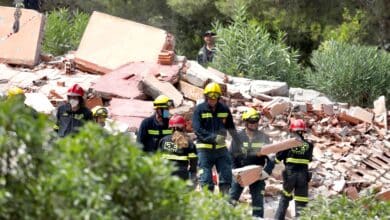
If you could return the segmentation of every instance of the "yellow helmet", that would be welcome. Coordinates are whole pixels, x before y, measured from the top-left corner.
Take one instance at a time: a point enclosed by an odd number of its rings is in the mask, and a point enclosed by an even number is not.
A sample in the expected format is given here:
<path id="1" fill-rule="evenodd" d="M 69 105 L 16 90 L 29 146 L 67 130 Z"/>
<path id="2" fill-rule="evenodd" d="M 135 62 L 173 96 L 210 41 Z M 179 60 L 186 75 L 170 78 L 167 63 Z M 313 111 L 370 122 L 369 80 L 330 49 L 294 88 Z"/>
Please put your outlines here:
<path id="1" fill-rule="evenodd" d="M 108 116 L 108 112 L 107 108 L 100 106 L 96 106 L 90 111 L 92 111 L 93 117 L 103 117 L 107 118 Z"/>
<path id="2" fill-rule="evenodd" d="M 20 95 L 24 94 L 24 93 L 23 89 L 22 89 L 18 87 L 11 87 L 7 92 L 7 96 L 10 97 L 17 96 L 15 95 Z"/>
<path id="3" fill-rule="evenodd" d="M 254 108 L 250 108 L 248 109 L 244 112 L 242 116 L 242 120 L 246 121 L 249 120 L 255 120 L 253 121 L 257 120 L 257 122 L 260 118 L 260 113 L 256 110 Z"/>
<path id="4" fill-rule="evenodd" d="M 207 97 L 215 99 L 215 98 L 219 98 L 222 94 L 221 88 L 220 88 L 219 84 L 218 84 L 214 82 L 210 82 L 212 83 L 207 84 L 204 90 L 204 93 Z"/>
<path id="5" fill-rule="evenodd" d="M 158 108 L 166 108 L 171 107 L 169 106 L 173 103 L 171 99 L 168 97 L 164 95 L 159 95 L 153 102 L 153 104 L 155 109 Z"/>

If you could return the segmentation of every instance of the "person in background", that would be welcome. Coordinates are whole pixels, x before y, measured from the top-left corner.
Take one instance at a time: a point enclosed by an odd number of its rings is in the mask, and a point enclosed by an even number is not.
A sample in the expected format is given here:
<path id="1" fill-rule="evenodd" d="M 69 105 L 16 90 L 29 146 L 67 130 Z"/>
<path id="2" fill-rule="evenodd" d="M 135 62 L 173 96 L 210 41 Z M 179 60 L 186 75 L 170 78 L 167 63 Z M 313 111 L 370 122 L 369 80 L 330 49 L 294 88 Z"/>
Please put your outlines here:
<path id="1" fill-rule="evenodd" d="M 203 39 L 205 43 L 201 49 L 199 50 L 197 58 L 198 63 L 202 65 L 208 65 L 206 64 L 213 61 L 213 60 L 216 49 L 215 48 L 215 38 L 216 34 L 213 32 L 209 30 L 210 31 L 206 31 L 203 35 Z"/>

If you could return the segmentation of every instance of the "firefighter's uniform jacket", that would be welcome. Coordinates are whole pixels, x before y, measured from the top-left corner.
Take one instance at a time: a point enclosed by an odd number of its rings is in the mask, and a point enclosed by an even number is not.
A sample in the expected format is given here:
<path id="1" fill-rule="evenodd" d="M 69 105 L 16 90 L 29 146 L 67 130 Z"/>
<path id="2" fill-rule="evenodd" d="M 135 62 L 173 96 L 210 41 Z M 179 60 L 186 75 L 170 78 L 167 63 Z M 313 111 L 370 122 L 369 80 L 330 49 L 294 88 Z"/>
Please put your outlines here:
<path id="1" fill-rule="evenodd" d="M 229 153 L 225 144 L 216 144 L 216 138 L 218 134 L 226 137 L 228 131 L 233 139 L 238 142 L 238 135 L 233 120 L 232 114 L 227 106 L 219 102 L 216 104 L 214 112 L 210 107 L 206 101 L 196 106 L 193 116 L 192 123 L 197 139 L 196 147 L 198 155 L 199 163 L 200 182 L 201 186 L 208 186 L 209 191 L 214 189 L 214 185 L 212 177 L 212 167 L 215 165 L 219 174 L 219 186 L 223 193 L 227 193 L 232 181 L 231 160 Z"/>
<path id="2" fill-rule="evenodd" d="M 256 153 L 266 144 L 270 143 L 269 137 L 260 131 L 255 131 L 253 138 L 251 140 L 247 135 L 245 130 L 241 130 L 238 134 L 242 144 L 232 141 L 230 149 L 233 164 L 233 168 L 240 168 L 249 165 L 258 165 L 262 166 L 267 173 L 271 174 L 274 166 L 274 162 L 267 157 L 269 156 L 257 156 Z M 263 206 L 265 184 L 264 180 L 258 180 L 249 186 L 250 192 L 252 198 L 253 216 L 262 217 L 264 216 L 264 204 Z M 238 184 L 237 182 L 233 182 L 232 188 L 230 191 L 230 197 L 232 201 L 238 201 L 243 191 L 243 187 Z"/>
<path id="3" fill-rule="evenodd" d="M 159 144 L 159 150 L 161 150 L 163 158 L 167 159 L 173 162 L 177 169 L 171 174 L 176 175 L 185 180 L 189 178 L 196 178 L 197 164 L 197 159 L 195 145 L 190 141 L 187 148 L 180 148 L 174 143 L 172 139 L 172 135 L 169 135 L 162 138 Z"/>
<path id="4" fill-rule="evenodd" d="M 87 121 L 93 120 L 93 117 L 91 112 L 88 108 L 81 106 L 77 111 L 73 112 L 69 103 L 60 106 L 58 109 L 56 117 L 57 119 L 57 123 L 56 127 L 58 130 L 58 135 L 61 137 L 77 132 L 78 128 L 80 127 Z"/>
<path id="5" fill-rule="evenodd" d="M 285 165 L 285 169 L 283 172 L 283 190 L 281 200 L 276 215 L 276 219 L 284 219 L 285 213 L 288 206 L 288 202 L 293 198 L 295 201 L 296 211 L 299 215 L 299 210 L 307 204 L 308 200 L 308 183 L 311 178 L 308 169 L 308 163 L 312 160 L 313 148 L 313 144 L 307 141 L 301 137 L 303 144 L 300 146 L 277 153 L 276 158 L 276 162 L 280 162 L 283 161 Z"/>
<path id="6" fill-rule="evenodd" d="M 157 151 L 158 147 L 160 141 L 164 136 L 172 134 L 172 129 L 169 129 L 168 126 L 169 119 L 164 119 L 163 123 L 161 124 L 157 121 L 156 116 L 154 113 L 153 115 L 143 120 L 139 128 L 137 136 L 137 142 L 141 144 L 142 144 L 143 148 L 142 148 L 144 152 L 153 152 Z"/>
<path id="7" fill-rule="evenodd" d="M 193 116 L 192 125 L 196 134 L 198 143 L 196 146 L 197 150 L 203 149 L 217 149 L 226 147 L 225 145 L 221 146 L 216 144 L 215 139 L 217 135 L 222 135 L 226 137 L 228 131 L 236 141 L 238 137 L 233 120 L 233 118 L 229 108 L 223 104 L 219 102 L 217 104 L 214 113 L 210 108 L 207 102 L 203 102 L 197 106 L 194 112 Z"/>

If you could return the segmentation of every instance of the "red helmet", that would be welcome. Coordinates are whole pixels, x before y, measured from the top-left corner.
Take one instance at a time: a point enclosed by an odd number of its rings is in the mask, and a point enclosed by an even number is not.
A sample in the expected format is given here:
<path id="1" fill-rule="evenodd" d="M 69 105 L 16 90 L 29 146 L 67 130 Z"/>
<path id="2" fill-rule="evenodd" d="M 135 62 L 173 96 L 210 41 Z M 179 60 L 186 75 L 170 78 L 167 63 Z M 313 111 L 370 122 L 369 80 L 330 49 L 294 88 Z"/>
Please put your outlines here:
<path id="1" fill-rule="evenodd" d="M 293 120 L 290 124 L 289 130 L 292 131 L 304 131 L 306 130 L 306 126 L 305 122 L 301 119 L 297 119 Z"/>
<path id="2" fill-rule="evenodd" d="M 184 128 L 186 124 L 186 122 L 183 116 L 179 115 L 175 115 L 171 117 L 169 121 L 169 128 L 177 127 Z"/>
<path id="3" fill-rule="evenodd" d="M 73 86 L 68 89 L 67 94 L 69 96 L 81 96 L 81 98 L 84 94 L 84 91 L 82 87 L 77 84 L 74 84 Z"/>

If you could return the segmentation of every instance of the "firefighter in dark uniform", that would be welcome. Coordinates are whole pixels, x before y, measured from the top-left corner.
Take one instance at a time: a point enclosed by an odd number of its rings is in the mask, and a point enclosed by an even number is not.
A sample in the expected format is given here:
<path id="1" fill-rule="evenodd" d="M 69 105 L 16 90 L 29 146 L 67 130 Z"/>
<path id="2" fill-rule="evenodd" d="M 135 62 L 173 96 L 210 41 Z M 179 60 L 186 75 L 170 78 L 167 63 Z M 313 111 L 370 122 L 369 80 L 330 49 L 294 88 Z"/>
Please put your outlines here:
<path id="1" fill-rule="evenodd" d="M 171 99 L 164 95 L 159 95 L 153 102 L 155 113 L 151 116 L 143 120 L 139 128 L 137 136 L 137 142 L 141 144 L 144 152 L 150 152 L 150 153 L 158 151 L 158 146 L 160 141 L 164 136 L 172 134 L 172 129 L 168 128 L 169 116 L 169 109 L 173 104 Z"/>
<path id="2" fill-rule="evenodd" d="M 305 122 L 301 119 L 296 119 L 291 122 L 289 129 L 291 133 L 304 142 L 301 146 L 276 153 L 276 162 L 284 161 L 285 169 L 283 172 L 283 189 L 278 208 L 274 219 L 280 220 L 285 218 L 286 211 L 289 205 L 290 200 L 295 199 L 296 216 L 299 216 L 300 211 L 308 204 L 308 182 L 310 181 L 311 175 L 308 169 L 308 163 L 312 160 L 313 144 L 304 139 L 303 133 L 306 129 Z"/>
<path id="3" fill-rule="evenodd" d="M 215 165 L 219 175 L 219 189 L 223 194 L 227 194 L 231 185 L 232 179 L 232 169 L 231 159 L 225 142 L 227 133 L 227 130 L 237 143 L 239 143 L 238 135 L 234 124 L 232 115 L 228 107 L 220 102 L 219 101 L 222 94 L 220 86 L 216 83 L 210 83 L 204 88 L 205 101 L 196 106 L 193 116 L 192 123 L 197 139 L 196 147 L 199 161 L 200 184 L 202 187 L 207 186 L 209 190 L 214 190 L 214 185 L 212 177 L 212 167 Z"/>
<path id="4" fill-rule="evenodd" d="M 242 119 L 245 123 L 245 129 L 239 132 L 238 134 L 242 143 L 242 146 L 234 141 L 232 141 L 230 149 L 234 169 L 250 165 L 259 165 L 263 167 L 262 178 L 249 186 L 250 192 L 252 199 L 252 208 L 253 206 L 252 215 L 254 216 L 263 218 L 264 214 L 264 208 L 263 199 L 264 201 L 265 178 L 271 174 L 275 163 L 266 156 L 257 156 L 256 154 L 261 148 L 263 146 L 270 143 L 269 137 L 262 132 L 258 130 L 260 116 L 259 112 L 252 108 L 251 108 L 242 114 Z M 234 180 L 230 192 L 230 198 L 233 204 L 237 203 L 241 195 L 244 188 L 240 184 L 235 181 Z"/>
<path id="5" fill-rule="evenodd" d="M 85 107 L 84 98 L 83 100 L 84 93 L 84 89 L 77 84 L 75 84 L 67 90 L 67 102 L 59 107 L 56 115 L 57 119 L 57 124 L 56 129 L 60 137 L 64 137 L 70 134 L 77 132 L 79 127 L 83 126 L 85 122 L 93 120 L 92 112 L 87 108 Z"/>
<path id="6" fill-rule="evenodd" d="M 186 122 L 183 116 L 179 115 L 175 115 L 169 119 L 169 128 L 173 129 L 173 135 L 168 135 L 162 138 L 159 145 L 159 148 L 163 154 L 163 158 L 167 159 L 173 162 L 177 169 L 171 174 L 177 176 L 184 180 L 188 180 L 190 177 L 194 184 L 196 182 L 197 160 L 195 146 L 189 136 L 184 132 L 185 128 Z"/>

